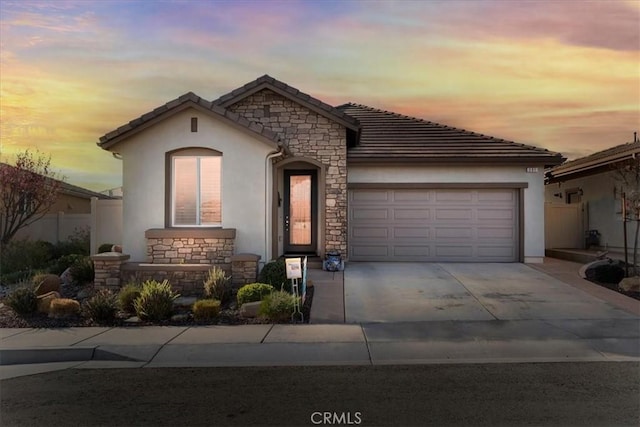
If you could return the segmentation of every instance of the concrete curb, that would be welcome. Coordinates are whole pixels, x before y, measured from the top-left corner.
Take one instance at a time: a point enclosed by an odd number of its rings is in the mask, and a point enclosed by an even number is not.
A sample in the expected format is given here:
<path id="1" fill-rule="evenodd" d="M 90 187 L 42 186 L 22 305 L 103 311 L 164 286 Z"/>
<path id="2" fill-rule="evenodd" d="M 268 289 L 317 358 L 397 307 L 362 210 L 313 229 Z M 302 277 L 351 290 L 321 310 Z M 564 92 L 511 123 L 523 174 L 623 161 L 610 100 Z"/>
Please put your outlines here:
<path id="1" fill-rule="evenodd" d="M 11 365 L 16 365 L 44 363 L 79 361 L 87 361 L 93 359 L 96 347 L 50 347 L 44 348 L 40 347 L 38 348 L 6 349 L 0 350 L 0 366 Z"/>

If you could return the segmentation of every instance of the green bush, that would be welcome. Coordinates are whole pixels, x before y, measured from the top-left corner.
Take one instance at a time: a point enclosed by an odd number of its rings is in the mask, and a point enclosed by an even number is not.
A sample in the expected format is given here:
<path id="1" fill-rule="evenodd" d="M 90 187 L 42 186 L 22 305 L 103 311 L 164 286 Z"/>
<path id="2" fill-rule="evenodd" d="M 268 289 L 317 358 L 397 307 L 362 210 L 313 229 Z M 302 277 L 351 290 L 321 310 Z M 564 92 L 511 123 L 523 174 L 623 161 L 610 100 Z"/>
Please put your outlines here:
<path id="1" fill-rule="evenodd" d="M 68 237 L 67 240 L 59 242 L 53 247 L 53 258 L 59 258 L 66 255 L 77 254 L 88 256 L 90 253 L 90 230 L 86 227 L 84 228 L 76 228 L 73 234 Z"/>
<path id="2" fill-rule="evenodd" d="M 87 317 L 98 323 L 110 323 L 115 319 L 117 310 L 117 301 L 115 296 L 109 291 L 104 289 L 99 291 L 85 303 L 83 309 L 86 316 Z"/>
<path id="3" fill-rule="evenodd" d="M 74 284 L 79 285 L 84 285 L 94 281 L 94 268 L 93 263 L 90 257 L 86 256 L 79 259 L 72 264 L 70 268 L 71 276 Z"/>
<path id="4" fill-rule="evenodd" d="M 209 320 L 214 318 L 218 316 L 220 309 L 221 302 L 216 299 L 203 299 L 195 302 L 192 308 L 193 314 L 195 320 Z"/>
<path id="5" fill-rule="evenodd" d="M 238 307 L 245 303 L 261 301 L 263 297 L 271 293 L 275 290 L 273 286 L 263 283 L 254 283 L 245 285 L 240 288 L 237 293 L 237 299 Z"/>
<path id="6" fill-rule="evenodd" d="M 154 280 L 150 280 L 143 283 L 139 297 L 134 301 L 134 305 L 137 316 L 142 320 L 159 321 L 167 319 L 171 316 L 173 306 L 173 302 L 179 295 L 174 293 L 167 279 L 160 283 Z"/>
<path id="7" fill-rule="evenodd" d="M 296 300 L 295 296 L 285 291 L 275 291 L 264 298 L 261 303 L 258 314 L 274 322 L 290 321 L 294 310 Z"/>
<path id="8" fill-rule="evenodd" d="M 22 270 L 24 271 L 19 271 L 6 274 L 2 274 L 0 277 L 0 284 L 7 285 L 17 284 L 22 282 L 29 281 L 33 273 L 29 270 Z"/>
<path id="9" fill-rule="evenodd" d="M 117 297 L 119 306 L 121 310 L 130 313 L 135 313 L 135 307 L 134 302 L 140 295 L 142 287 L 138 283 L 130 282 L 121 288 L 119 292 Z"/>
<path id="10" fill-rule="evenodd" d="M 229 284 L 230 277 L 226 275 L 225 271 L 217 266 L 215 266 L 209 270 L 206 278 L 203 283 L 205 297 L 217 299 L 221 301 L 227 299 L 230 293 Z"/>
<path id="11" fill-rule="evenodd" d="M 67 254 L 69 255 L 64 255 L 52 261 L 49 266 L 48 270 L 53 274 L 60 275 L 66 270 L 76 263 L 77 263 L 85 258 L 85 255 L 77 254 Z"/>
<path id="12" fill-rule="evenodd" d="M 114 245 L 110 243 L 104 243 L 100 245 L 98 249 L 98 253 L 102 253 L 111 252 L 111 250 Z"/>
<path id="13" fill-rule="evenodd" d="M 32 241 L 24 239 L 22 240 L 13 240 L 8 243 L 3 245 L 0 249 L 0 264 L 2 268 L 3 277 L 10 274 L 23 273 L 46 269 L 48 265 L 53 258 L 53 245 L 45 241 Z"/>
<path id="14" fill-rule="evenodd" d="M 287 292 L 291 292 L 291 283 L 286 277 L 286 273 L 285 262 L 283 257 L 265 264 L 259 275 L 258 280 L 261 283 L 271 284 L 276 290 L 286 290 Z"/>
<path id="15" fill-rule="evenodd" d="M 4 303 L 15 311 L 18 315 L 23 316 L 33 314 L 37 309 L 37 296 L 33 290 L 25 287 L 14 290 L 5 299 Z"/>

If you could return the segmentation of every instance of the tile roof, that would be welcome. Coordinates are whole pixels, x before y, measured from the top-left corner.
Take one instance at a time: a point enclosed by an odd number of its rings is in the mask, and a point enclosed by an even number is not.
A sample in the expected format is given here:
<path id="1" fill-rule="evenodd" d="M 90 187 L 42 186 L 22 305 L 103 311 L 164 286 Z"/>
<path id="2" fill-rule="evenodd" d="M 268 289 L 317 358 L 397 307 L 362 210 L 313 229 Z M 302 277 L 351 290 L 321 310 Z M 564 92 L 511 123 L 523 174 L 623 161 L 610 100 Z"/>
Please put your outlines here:
<path id="1" fill-rule="evenodd" d="M 225 109 L 190 92 L 187 93 L 153 110 L 106 134 L 99 139 L 98 146 L 107 150 L 114 145 L 124 139 L 167 117 L 183 110 L 187 108 L 194 107 L 222 118 L 266 139 L 271 141 L 276 145 L 281 145 L 280 138 L 276 133 L 258 123 L 249 120 L 239 115 Z"/>
<path id="2" fill-rule="evenodd" d="M 619 145 L 594 153 L 590 155 L 567 162 L 552 169 L 548 172 L 547 177 L 551 179 L 557 178 L 563 176 L 584 172 L 588 170 L 598 168 L 635 157 L 640 155 L 640 141 L 636 141 Z"/>
<path id="3" fill-rule="evenodd" d="M 436 123 L 417 118 L 377 109 L 359 104 L 349 103 L 335 107 L 358 120 L 361 125 L 359 143 L 348 150 L 348 162 L 442 162 L 480 162 L 535 163 L 547 165 L 557 165 L 563 161 L 561 154 L 532 146 L 521 144 Z"/>
<path id="4" fill-rule="evenodd" d="M 334 107 L 319 100 L 266 74 L 253 81 L 246 84 L 241 87 L 214 100 L 213 104 L 226 108 L 251 95 L 265 89 L 268 89 L 294 101 L 325 117 L 342 124 L 346 127 L 355 130 L 359 129 L 357 120 Z"/>

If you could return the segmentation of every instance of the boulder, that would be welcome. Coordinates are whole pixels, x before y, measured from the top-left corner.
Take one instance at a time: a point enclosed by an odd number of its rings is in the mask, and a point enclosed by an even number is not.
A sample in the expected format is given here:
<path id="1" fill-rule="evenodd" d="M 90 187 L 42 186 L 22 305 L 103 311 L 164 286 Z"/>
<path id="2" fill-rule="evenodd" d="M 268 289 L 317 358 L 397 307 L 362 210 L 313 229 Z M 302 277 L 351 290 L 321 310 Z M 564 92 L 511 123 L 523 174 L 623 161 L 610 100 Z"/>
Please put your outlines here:
<path id="1" fill-rule="evenodd" d="M 258 312 L 261 302 L 259 301 L 257 302 L 250 302 L 242 304 L 242 305 L 239 312 L 240 316 L 244 318 L 254 318 L 258 316 Z"/>
<path id="2" fill-rule="evenodd" d="M 38 312 L 43 313 L 49 313 L 49 309 L 52 301 L 61 297 L 58 292 L 53 291 L 42 295 L 37 296 L 37 307 Z"/>
<path id="3" fill-rule="evenodd" d="M 51 273 L 46 275 L 40 276 L 39 283 L 33 283 L 36 285 L 35 292 L 37 296 L 46 294 L 50 292 L 60 292 L 60 289 L 62 281 L 60 277 Z"/>
<path id="4" fill-rule="evenodd" d="M 122 253 L 122 246 L 120 245 L 113 245 L 111 251 L 113 252 Z"/>
<path id="5" fill-rule="evenodd" d="M 622 279 L 618 285 L 618 289 L 623 292 L 640 292 L 640 277 L 636 276 L 634 277 L 630 277 Z"/>
<path id="6" fill-rule="evenodd" d="M 68 286 L 73 284 L 73 279 L 71 273 L 71 268 L 69 267 L 61 274 L 60 279 L 61 279 L 64 286 Z"/>
<path id="7" fill-rule="evenodd" d="M 197 300 L 199 298 L 195 297 L 186 297 L 182 296 L 177 298 L 173 301 L 173 306 L 174 310 L 190 310 L 193 305 Z"/>

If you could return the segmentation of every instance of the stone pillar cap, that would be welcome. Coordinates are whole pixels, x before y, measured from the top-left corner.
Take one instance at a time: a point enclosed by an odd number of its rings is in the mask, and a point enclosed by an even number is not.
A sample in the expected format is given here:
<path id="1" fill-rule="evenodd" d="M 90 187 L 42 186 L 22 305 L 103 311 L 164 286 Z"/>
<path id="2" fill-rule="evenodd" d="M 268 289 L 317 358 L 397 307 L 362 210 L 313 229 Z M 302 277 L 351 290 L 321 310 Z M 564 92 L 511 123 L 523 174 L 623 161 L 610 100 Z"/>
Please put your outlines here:
<path id="1" fill-rule="evenodd" d="M 124 261 L 129 259 L 130 255 L 117 252 L 105 252 L 90 256 L 93 261 Z"/>

